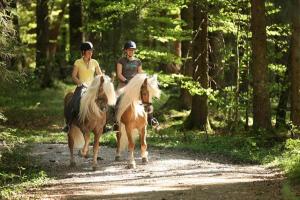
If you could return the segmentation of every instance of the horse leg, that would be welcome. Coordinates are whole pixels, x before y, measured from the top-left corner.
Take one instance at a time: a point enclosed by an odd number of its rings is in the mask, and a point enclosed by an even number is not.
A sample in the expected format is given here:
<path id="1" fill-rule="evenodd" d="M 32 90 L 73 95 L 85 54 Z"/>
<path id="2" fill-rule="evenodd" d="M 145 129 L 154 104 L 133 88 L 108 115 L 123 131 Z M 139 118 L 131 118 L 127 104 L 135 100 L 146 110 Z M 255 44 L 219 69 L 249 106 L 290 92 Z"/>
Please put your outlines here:
<path id="1" fill-rule="evenodd" d="M 129 161 L 128 168 L 136 168 L 136 165 L 134 157 L 134 148 L 135 146 L 132 135 L 132 129 L 127 127 L 126 126 L 126 131 L 128 139 L 128 143 L 129 157 Z"/>
<path id="2" fill-rule="evenodd" d="M 94 131 L 94 137 L 93 152 L 93 163 L 92 167 L 95 172 L 97 169 L 97 161 L 99 146 L 99 139 L 102 132 L 103 131 L 98 132 L 100 131 L 96 132 L 98 131 Z"/>
<path id="3" fill-rule="evenodd" d="M 116 152 L 115 161 L 120 161 L 120 143 L 121 133 L 119 130 L 116 132 L 117 142 L 117 147 Z"/>
<path id="4" fill-rule="evenodd" d="M 68 145 L 70 153 L 70 167 L 72 167 L 76 166 L 74 155 L 74 151 L 73 153 L 74 147 L 74 140 L 72 136 L 72 134 L 73 128 L 71 127 L 70 131 L 68 133 Z"/>
<path id="5" fill-rule="evenodd" d="M 90 133 L 88 132 L 87 131 L 84 135 L 85 145 L 84 143 L 83 149 L 79 151 L 79 154 L 84 157 L 87 158 L 88 158 L 89 145 L 90 137 Z"/>
<path id="6" fill-rule="evenodd" d="M 140 132 L 141 133 L 140 135 L 141 151 L 142 163 L 144 164 L 148 163 L 148 154 L 147 150 L 146 135 L 147 133 L 146 126 L 142 128 Z"/>

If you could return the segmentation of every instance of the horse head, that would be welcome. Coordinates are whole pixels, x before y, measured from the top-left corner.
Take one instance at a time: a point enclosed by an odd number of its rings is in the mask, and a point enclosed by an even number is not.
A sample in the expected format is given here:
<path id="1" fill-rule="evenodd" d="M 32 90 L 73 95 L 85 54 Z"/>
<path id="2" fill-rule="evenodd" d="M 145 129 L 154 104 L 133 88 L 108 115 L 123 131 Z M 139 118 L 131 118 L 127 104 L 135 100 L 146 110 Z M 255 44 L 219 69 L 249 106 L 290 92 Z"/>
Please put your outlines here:
<path id="1" fill-rule="evenodd" d="M 108 109 L 109 104 L 110 106 L 115 105 L 116 101 L 116 98 L 114 89 L 113 84 L 111 80 L 108 76 L 101 76 L 100 78 L 100 82 L 96 97 L 95 101 L 99 108 L 102 112 L 106 112 Z"/>
<path id="2" fill-rule="evenodd" d="M 113 84 L 108 76 L 104 75 L 99 75 L 94 78 L 94 79 L 91 84 L 87 89 L 81 100 L 80 111 L 80 119 L 82 122 L 86 119 L 92 117 L 92 115 L 100 116 L 102 112 L 106 112 L 109 105 L 115 105 L 116 101 L 116 97 L 114 88 Z"/>

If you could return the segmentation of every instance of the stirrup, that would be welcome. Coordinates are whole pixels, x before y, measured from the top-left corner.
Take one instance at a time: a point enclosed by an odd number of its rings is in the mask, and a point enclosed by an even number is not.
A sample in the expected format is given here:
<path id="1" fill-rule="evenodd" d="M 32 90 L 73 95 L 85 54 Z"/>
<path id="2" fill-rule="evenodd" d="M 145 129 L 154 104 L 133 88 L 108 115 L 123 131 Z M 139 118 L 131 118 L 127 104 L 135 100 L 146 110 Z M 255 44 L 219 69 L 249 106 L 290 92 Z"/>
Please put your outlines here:
<path id="1" fill-rule="evenodd" d="M 153 128 L 157 129 L 156 128 L 160 125 L 157 119 L 153 117 L 150 122 L 150 124 Z"/>

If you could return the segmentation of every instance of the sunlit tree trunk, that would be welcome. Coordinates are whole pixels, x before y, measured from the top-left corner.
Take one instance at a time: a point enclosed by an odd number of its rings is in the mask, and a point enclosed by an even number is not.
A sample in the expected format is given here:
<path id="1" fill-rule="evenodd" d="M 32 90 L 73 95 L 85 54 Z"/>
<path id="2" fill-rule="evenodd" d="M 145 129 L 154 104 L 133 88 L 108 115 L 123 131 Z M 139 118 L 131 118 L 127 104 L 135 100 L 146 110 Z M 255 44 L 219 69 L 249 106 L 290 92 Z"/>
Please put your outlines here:
<path id="1" fill-rule="evenodd" d="M 252 42 L 252 66 L 253 88 L 253 124 L 254 128 L 271 128 L 271 122 L 270 103 L 268 87 L 267 57 L 266 47 L 267 43 L 266 30 L 265 4 L 265 0 L 251 0 L 251 20 Z"/>
<path id="2" fill-rule="evenodd" d="M 294 125 L 300 126 L 300 37 L 299 39 L 300 31 L 300 16 L 299 12 L 300 8 L 300 0 L 293 0 L 293 8 L 294 10 L 292 18 L 292 31 L 291 52 L 291 121 L 292 121 Z"/>

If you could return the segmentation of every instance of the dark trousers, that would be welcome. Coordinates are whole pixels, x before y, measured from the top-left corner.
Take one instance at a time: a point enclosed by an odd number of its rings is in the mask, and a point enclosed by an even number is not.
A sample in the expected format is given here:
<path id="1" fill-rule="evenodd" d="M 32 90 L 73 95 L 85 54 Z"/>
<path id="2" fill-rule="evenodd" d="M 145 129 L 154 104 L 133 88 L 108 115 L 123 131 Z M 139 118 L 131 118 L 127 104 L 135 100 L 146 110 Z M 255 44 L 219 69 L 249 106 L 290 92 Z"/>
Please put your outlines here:
<path id="1" fill-rule="evenodd" d="M 81 97 L 83 93 L 86 89 L 86 87 L 82 85 L 77 87 L 76 88 L 72 97 L 72 98 L 69 103 L 66 107 L 65 113 L 66 123 L 67 125 L 71 125 L 72 121 L 77 118 L 79 113 L 80 107 L 80 103 Z"/>

